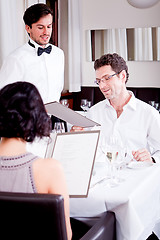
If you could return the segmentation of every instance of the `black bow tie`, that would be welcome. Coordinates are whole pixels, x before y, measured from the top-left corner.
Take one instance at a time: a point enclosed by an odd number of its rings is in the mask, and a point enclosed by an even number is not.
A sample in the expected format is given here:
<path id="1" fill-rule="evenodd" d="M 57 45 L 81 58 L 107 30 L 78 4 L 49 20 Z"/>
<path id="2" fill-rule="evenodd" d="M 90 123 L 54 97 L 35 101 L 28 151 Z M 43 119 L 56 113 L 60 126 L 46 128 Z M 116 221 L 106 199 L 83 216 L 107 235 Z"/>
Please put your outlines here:
<path id="1" fill-rule="evenodd" d="M 51 50 L 52 50 L 52 46 L 50 45 L 46 48 L 44 48 L 38 47 L 38 50 L 37 53 L 39 57 L 43 52 L 47 52 L 45 53 L 50 54 Z"/>
<path id="2" fill-rule="evenodd" d="M 44 48 L 38 47 L 37 55 L 39 56 L 44 52 L 48 53 L 46 54 L 50 54 L 50 53 L 52 49 L 52 46 L 50 45 L 46 48 Z M 35 48 L 35 45 L 29 41 L 28 44 L 34 48 Z"/>

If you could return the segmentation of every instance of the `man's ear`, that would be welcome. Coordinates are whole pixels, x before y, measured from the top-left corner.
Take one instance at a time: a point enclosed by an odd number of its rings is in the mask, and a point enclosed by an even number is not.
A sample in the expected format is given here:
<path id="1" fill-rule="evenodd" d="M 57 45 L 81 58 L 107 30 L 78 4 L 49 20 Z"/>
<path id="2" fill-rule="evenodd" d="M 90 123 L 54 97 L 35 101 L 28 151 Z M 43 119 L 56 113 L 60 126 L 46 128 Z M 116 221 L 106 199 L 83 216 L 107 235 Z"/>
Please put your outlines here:
<path id="1" fill-rule="evenodd" d="M 30 33 L 30 27 L 27 25 L 25 25 L 25 28 L 28 34 Z"/>
<path id="2" fill-rule="evenodd" d="M 25 28 L 29 36 L 30 36 L 30 30 L 31 28 L 27 25 L 25 25 Z"/>
<path id="3" fill-rule="evenodd" d="M 122 70 L 119 75 L 123 82 L 125 83 L 126 81 L 126 71 L 124 70 Z"/>

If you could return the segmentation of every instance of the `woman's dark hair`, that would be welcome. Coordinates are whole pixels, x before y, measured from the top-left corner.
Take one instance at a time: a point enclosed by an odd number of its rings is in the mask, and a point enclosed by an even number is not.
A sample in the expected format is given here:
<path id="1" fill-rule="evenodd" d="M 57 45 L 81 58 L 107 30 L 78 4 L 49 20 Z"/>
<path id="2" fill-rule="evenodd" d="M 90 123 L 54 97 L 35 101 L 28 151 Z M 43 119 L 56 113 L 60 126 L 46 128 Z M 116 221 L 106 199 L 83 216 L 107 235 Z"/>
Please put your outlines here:
<path id="1" fill-rule="evenodd" d="M 37 89 L 33 84 L 26 82 L 16 82 L 5 86 L 5 87 L 0 90 L 0 137 L 4 137 L 11 138 L 16 137 L 21 138 L 28 142 L 32 142 L 37 137 L 41 138 L 44 136 L 50 136 L 51 128 L 51 121 L 46 111 L 40 95 Z"/>
<path id="2" fill-rule="evenodd" d="M 126 82 L 127 82 L 129 77 L 128 68 L 124 59 L 116 53 L 112 53 L 114 54 L 106 54 L 102 56 L 94 62 L 94 69 L 96 70 L 101 67 L 106 65 L 110 65 L 113 71 L 117 72 L 115 73 L 119 73 L 123 70 L 127 71 L 126 72 Z"/>
<path id="3" fill-rule="evenodd" d="M 52 10 L 45 4 L 41 3 L 39 4 L 35 4 L 26 9 L 25 13 L 24 14 L 23 19 L 25 23 L 25 25 L 27 25 L 31 28 L 32 28 L 32 24 L 38 22 L 40 18 L 49 14 L 53 15 Z"/>

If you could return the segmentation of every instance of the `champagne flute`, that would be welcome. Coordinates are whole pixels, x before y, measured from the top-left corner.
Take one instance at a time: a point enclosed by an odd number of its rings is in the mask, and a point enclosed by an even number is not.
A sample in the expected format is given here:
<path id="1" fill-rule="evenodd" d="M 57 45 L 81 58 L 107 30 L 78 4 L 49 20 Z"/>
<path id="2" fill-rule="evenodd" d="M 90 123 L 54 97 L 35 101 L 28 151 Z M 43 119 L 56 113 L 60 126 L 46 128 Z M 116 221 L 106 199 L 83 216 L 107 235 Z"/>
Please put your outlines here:
<path id="1" fill-rule="evenodd" d="M 116 166 L 117 172 L 116 180 L 119 184 L 120 183 L 124 181 L 126 180 L 120 176 L 121 170 L 121 169 L 125 167 L 126 163 L 127 150 L 126 148 L 121 146 L 118 152 L 118 156 L 115 163 L 115 168 Z"/>
<path id="2" fill-rule="evenodd" d="M 110 136 L 108 143 L 105 148 L 106 150 L 106 160 L 108 161 L 109 165 L 110 175 L 110 179 L 108 184 L 112 187 L 117 186 L 120 181 L 120 180 L 117 175 L 118 171 L 120 168 L 120 164 L 122 164 L 122 159 L 123 147 L 121 137 L 119 134 L 120 133 L 114 133 L 114 134 Z"/>
<path id="3" fill-rule="evenodd" d="M 104 136 L 102 136 L 101 144 L 100 149 L 101 147 L 102 152 L 105 156 L 106 163 L 107 165 L 107 176 L 102 180 L 105 180 L 105 185 L 107 185 L 111 187 L 115 187 L 116 186 L 121 182 L 125 180 L 119 176 L 120 174 L 120 169 L 126 165 L 126 162 L 127 150 L 125 146 L 119 133 L 117 133 L 113 132 L 115 133 L 111 135 L 109 139 L 105 139 L 107 138 Z"/>
<path id="4" fill-rule="evenodd" d="M 109 163 L 110 174 L 110 178 L 107 182 L 107 185 L 111 187 L 114 187 L 118 185 L 117 181 L 116 180 L 115 170 L 116 170 L 115 166 L 115 162 L 116 162 L 118 156 L 118 152 L 117 149 L 112 146 L 111 146 L 107 149 L 106 154 L 106 159 Z"/>

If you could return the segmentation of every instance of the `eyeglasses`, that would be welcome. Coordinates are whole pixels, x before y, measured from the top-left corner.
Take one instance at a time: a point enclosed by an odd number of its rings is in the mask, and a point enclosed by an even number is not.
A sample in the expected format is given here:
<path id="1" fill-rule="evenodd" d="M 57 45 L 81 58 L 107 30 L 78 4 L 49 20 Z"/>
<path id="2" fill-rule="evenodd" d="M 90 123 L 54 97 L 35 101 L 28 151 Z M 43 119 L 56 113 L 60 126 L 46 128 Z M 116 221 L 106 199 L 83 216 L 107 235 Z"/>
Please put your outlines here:
<path id="1" fill-rule="evenodd" d="M 101 81 L 104 83 L 106 82 L 114 76 L 120 73 L 121 72 L 116 72 L 118 73 L 115 73 L 111 75 L 108 76 L 108 75 L 103 76 L 101 79 L 97 78 L 96 77 L 95 83 L 98 85 L 100 85 Z"/>

